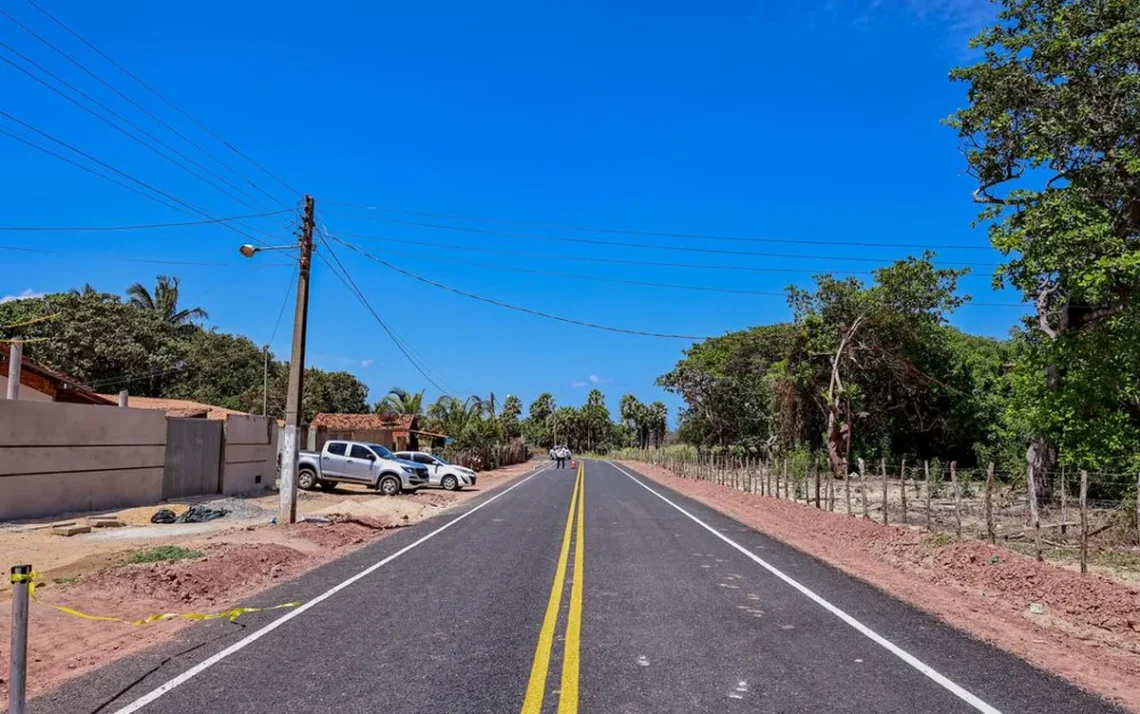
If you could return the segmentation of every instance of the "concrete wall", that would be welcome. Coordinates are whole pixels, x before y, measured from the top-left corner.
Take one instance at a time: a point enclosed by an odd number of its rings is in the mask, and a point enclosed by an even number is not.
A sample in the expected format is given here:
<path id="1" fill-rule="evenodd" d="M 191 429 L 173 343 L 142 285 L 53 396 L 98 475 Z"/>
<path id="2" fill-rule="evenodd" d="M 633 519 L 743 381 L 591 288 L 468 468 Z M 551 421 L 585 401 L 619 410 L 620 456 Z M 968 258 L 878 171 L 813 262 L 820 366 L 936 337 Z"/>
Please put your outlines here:
<path id="1" fill-rule="evenodd" d="M 167 425 L 165 415 L 160 411 L 21 400 L 0 400 L 0 521 L 54 516 L 69 513 L 110 509 L 161 501 Z"/>
<path id="2" fill-rule="evenodd" d="M 51 395 L 40 392 L 32 388 L 25 384 L 21 384 L 19 392 L 19 400 L 36 401 L 54 401 Z M 0 375 L 0 395 L 6 395 L 8 380 L 6 375 Z"/>
<path id="3" fill-rule="evenodd" d="M 275 420 L 262 416 L 230 415 L 226 417 L 223 447 L 222 490 L 224 494 L 244 493 L 272 486 L 276 477 L 277 429 Z"/>

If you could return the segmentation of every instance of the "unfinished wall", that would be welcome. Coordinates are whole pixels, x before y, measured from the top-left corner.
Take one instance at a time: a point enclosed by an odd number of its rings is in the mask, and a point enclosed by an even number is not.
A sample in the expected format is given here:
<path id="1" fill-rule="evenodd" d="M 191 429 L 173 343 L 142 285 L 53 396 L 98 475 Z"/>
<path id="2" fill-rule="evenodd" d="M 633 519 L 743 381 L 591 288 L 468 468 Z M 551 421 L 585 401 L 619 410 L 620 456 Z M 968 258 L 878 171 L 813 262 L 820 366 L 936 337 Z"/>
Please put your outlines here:
<path id="1" fill-rule="evenodd" d="M 152 503 L 161 500 L 167 425 L 163 412 L 102 406 L 21 400 L 0 400 L 0 521 L 42 517 Z"/>
<path id="2" fill-rule="evenodd" d="M 225 421 L 225 430 L 223 447 L 222 490 L 224 494 L 244 493 L 272 486 L 276 477 L 277 430 L 275 420 L 262 416 L 228 415 Z"/>

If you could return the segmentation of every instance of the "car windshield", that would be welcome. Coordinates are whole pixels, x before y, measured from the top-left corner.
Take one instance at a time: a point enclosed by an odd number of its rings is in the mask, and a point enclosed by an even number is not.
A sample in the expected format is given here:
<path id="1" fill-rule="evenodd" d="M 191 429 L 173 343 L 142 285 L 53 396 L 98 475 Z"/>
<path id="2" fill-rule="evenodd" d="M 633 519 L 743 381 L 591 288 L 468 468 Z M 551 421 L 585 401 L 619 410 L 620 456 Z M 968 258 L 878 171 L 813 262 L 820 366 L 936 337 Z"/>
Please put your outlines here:
<path id="1" fill-rule="evenodd" d="M 394 454 L 385 447 L 377 444 L 368 444 L 369 448 L 373 450 L 379 457 L 387 459 L 396 458 Z"/>

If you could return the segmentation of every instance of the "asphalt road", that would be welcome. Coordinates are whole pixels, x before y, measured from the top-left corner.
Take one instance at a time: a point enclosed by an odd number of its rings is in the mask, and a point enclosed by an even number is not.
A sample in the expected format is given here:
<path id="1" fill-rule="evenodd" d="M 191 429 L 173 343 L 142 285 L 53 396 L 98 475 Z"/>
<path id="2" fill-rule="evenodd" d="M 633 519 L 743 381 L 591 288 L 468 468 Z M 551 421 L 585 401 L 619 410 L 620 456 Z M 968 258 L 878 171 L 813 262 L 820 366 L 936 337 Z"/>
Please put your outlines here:
<path id="1" fill-rule="evenodd" d="M 266 593 L 251 605 L 301 598 L 307 605 L 286 614 L 264 613 L 243 617 L 244 627 L 214 622 L 188 628 L 182 639 L 103 668 L 31 703 L 33 714 L 113 712 L 179 713 L 312 712 L 598 714 L 729 712 L 905 712 L 1039 714 L 1118 712 L 1110 705 L 1013 657 L 952 629 L 861 582 L 656 484 L 605 462 L 587 462 L 582 473 L 547 469 L 465 503 L 461 508 L 405 530 Z"/>

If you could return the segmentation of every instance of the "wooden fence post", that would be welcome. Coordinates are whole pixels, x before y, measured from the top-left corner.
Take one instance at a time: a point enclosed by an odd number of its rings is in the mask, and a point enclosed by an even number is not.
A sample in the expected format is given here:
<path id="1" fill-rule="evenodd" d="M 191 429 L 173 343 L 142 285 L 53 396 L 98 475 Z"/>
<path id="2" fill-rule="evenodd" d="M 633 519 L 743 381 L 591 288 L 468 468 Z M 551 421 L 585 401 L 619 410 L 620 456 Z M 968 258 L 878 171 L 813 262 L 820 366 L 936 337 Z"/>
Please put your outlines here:
<path id="1" fill-rule="evenodd" d="M 956 461 L 951 461 L 950 470 L 952 485 L 954 491 L 955 503 L 956 533 L 956 538 L 961 539 L 962 535 L 961 516 L 961 491 L 956 471 Z"/>
<path id="2" fill-rule="evenodd" d="M 821 508 L 821 486 L 820 461 L 817 454 L 814 461 L 814 475 L 815 497 L 815 506 L 817 509 Z"/>
<path id="3" fill-rule="evenodd" d="M 929 465 L 929 461 L 923 460 L 925 479 L 925 502 L 926 530 L 932 532 L 932 519 L 931 486 L 931 481 Z"/>
<path id="4" fill-rule="evenodd" d="M 777 500 L 781 498 L 781 472 L 777 471 L 775 475 L 776 495 Z M 781 467 L 785 484 L 787 479 L 787 457 L 783 458 Z"/>
<path id="5" fill-rule="evenodd" d="M 889 525 L 888 518 L 888 499 L 889 495 L 888 488 L 888 476 L 885 462 L 885 458 L 880 458 L 880 469 L 883 483 L 882 490 L 882 498 L 883 504 L 882 521 L 883 525 Z"/>
<path id="6" fill-rule="evenodd" d="M 844 484 L 845 496 L 847 515 L 853 515 L 851 496 L 851 478 L 850 465 L 849 462 L 846 466 L 843 481 L 844 479 Z"/>
<path id="7" fill-rule="evenodd" d="M 994 526 L 992 503 L 992 494 L 994 485 L 995 471 L 995 465 L 992 461 L 988 466 L 985 493 L 985 513 L 987 533 L 989 540 L 992 544 L 996 544 L 996 534 Z"/>
<path id="8" fill-rule="evenodd" d="M 1081 470 L 1081 476 L 1079 497 L 1080 505 L 1080 572 L 1083 574 L 1087 573 L 1087 546 L 1088 536 L 1087 503 L 1088 473 L 1086 470 Z"/>
<path id="9" fill-rule="evenodd" d="M 906 482 L 906 459 L 903 457 L 900 468 L 901 490 L 902 524 L 908 525 L 908 512 L 907 505 Z"/>
<path id="10" fill-rule="evenodd" d="M 834 512 L 836 496 L 835 489 L 836 487 L 834 474 L 833 470 L 829 466 L 827 470 L 827 499 L 829 512 Z"/>
<path id="11" fill-rule="evenodd" d="M 1140 472 L 1137 475 L 1137 482 L 1135 511 L 1137 531 L 1137 541 L 1140 545 Z"/>
<path id="12" fill-rule="evenodd" d="M 1036 475 L 1031 463 L 1027 467 L 1027 485 L 1031 523 L 1034 530 L 1034 539 L 1035 555 L 1038 562 L 1043 562 L 1040 535 L 1040 526 L 1039 505 L 1037 501 Z"/>
<path id="13" fill-rule="evenodd" d="M 1067 483 L 1065 465 L 1062 464 L 1060 476 L 1061 504 L 1061 523 L 1060 530 L 1061 540 L 1064 541 L 1067 536 L 1068 504 Z"/>
<path id="14" fill-rule="evenodd" d="M 862 496 L 862 515 L 864 519 L 869 519 L 867 492 L 865 474 L 865 463 L 863 459 L 858 458 L 860 488 Z"/>

